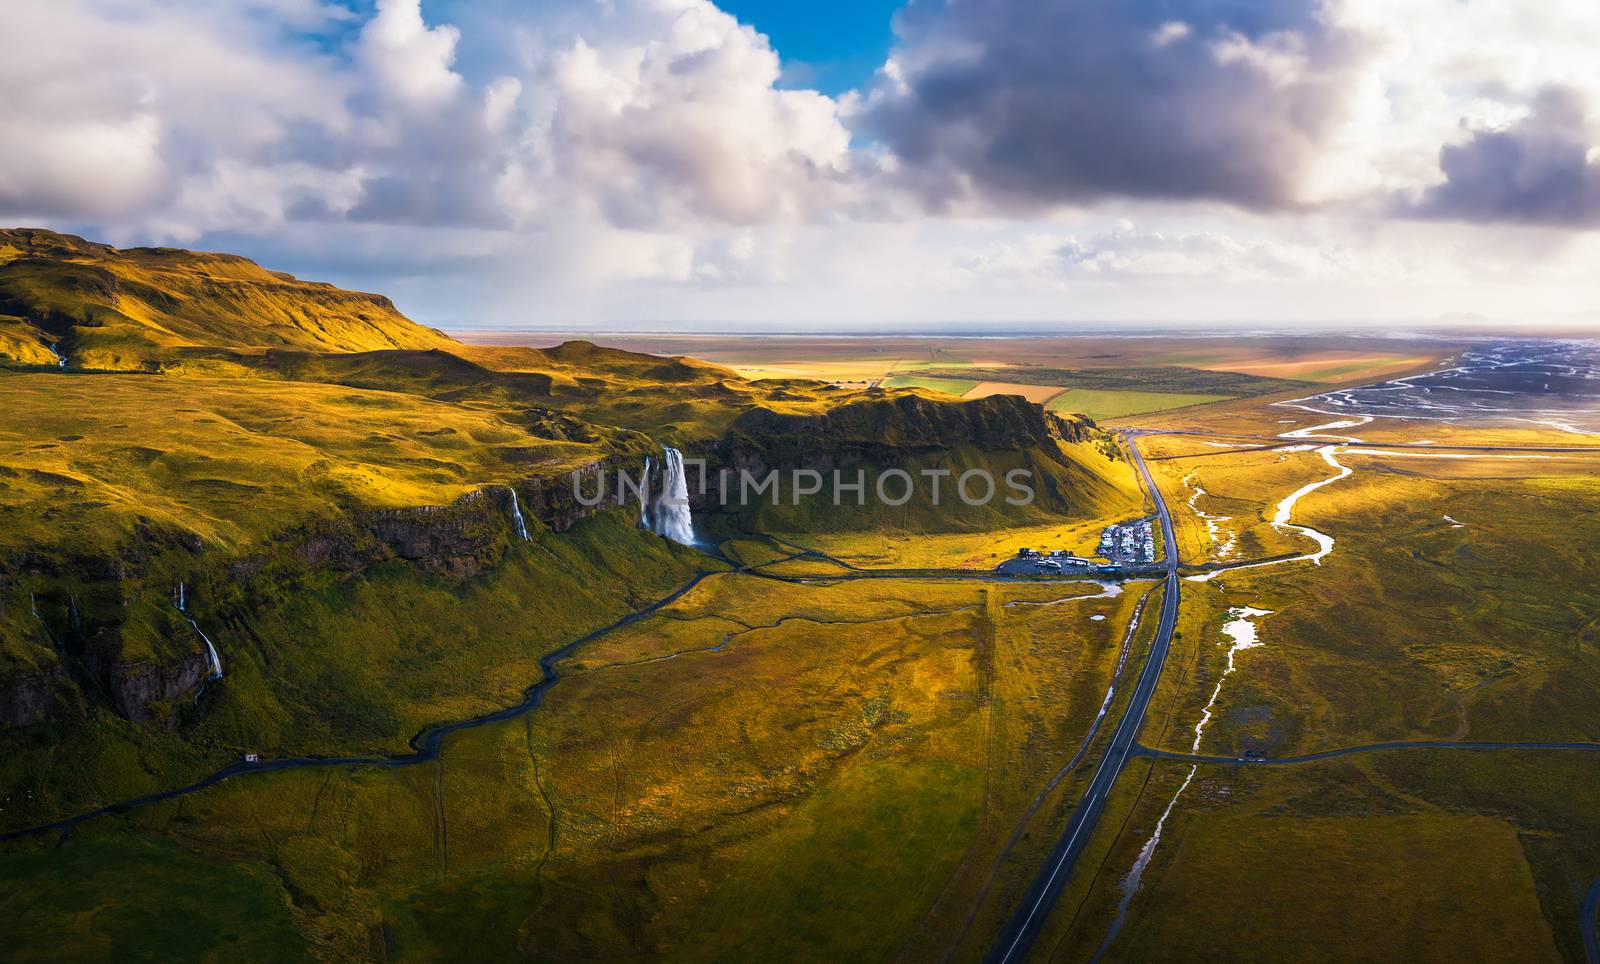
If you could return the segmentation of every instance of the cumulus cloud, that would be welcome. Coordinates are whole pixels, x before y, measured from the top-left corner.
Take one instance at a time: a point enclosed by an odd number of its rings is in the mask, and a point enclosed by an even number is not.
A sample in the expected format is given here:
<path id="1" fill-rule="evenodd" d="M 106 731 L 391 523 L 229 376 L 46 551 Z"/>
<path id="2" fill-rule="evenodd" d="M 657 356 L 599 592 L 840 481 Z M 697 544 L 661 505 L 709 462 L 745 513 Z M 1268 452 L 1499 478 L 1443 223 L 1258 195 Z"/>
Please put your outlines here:
<path id="1" fill-rule="evenodd" d="M 301 56 L 284 37 L 272 15 L 245 15 L 223 19 L 205 9 L 184 4 L 144 7 L 114 0 L 64 0 L 54 4 L 0 4 L 0 144 L 0 215 L 126 221 L 175 214 L 191 184 L 214 176 L 223 161 L 268 167 L 290 131 L 298 127 L 338 127 L 346 121 L 341 95 L 343 81 L 317 58 Z M 252 197 L 234 198 L 235 217 L 248 218 L 261 213 Z M 313 5 L 293 4 L 297 19 L 318 15 Z"/>
<path id="2" fill-rule="evenodd" d="M 1600 225 L 1600 132 L 1580 94 L 1569 87 L 1550 87 L 1539 94 L 1527 116 L 1501 129 L 1475 130 L 1467 141 L 1442 148 L 1439 165 L 1445 179 L 1400 208 L 1416 216 L 1457 220 L 1575 227 Z"/>
<path id="3" fill-rule="evenodd" d="M 833 100 L 811 90 L 779 90 L 780 60 L 765 38 L 702 0 L 640 0 L 627 6 L 632 30 L 647 26 L 645 37 L 606 43 L 605 29 L 575 40 L 552 56 L 548 65 L 549 163 L 558 174 L 595 187 L 595 201 L 611 222 L 626 226 L 654 225 L 667 218 L 694 215 L 736 224 L 812 216 L 843 200 L 852 164 L 849 136 Z"/>
<path id="4" fill-rule="evenodd" d="M 952 0 L 943 4 L 911 6 L 898 19 L 899 44 L 877 88 L 862 107 L 861 124 L 893 150 L 907 176 L 936 207 L 976 202 L 1023 208 L 1090 202 L 1110 197 L 1216 200 L 1259 210 L 1298 204 L 1301 182 L 1323 142 L 1345 118 L 1352 80 L 1364 60 L 1362 39 L 1332 21 L 1319 0 L 1286 0 L 1268 5 L 1246 0 L 1183 4 L 1153 0 Z"/>
<path id="5" fill-rule="evenodd" d="M 123 243 L 173 242 L 242 250 L 288 268 L 382 288 L 459 318 L 462 305 L 505 297 L 500 315 L 531 317 L 539 293 L 612 286 L 606 312 L 663 315 L 670 296 L 685 317 L 805 317 L 826 287 L 829 317 L 880 315 L 1046 316 L 1058 309 L 1047 295 L 1074 286 L 1074 298 L 1184 289 L 1214 299 L 1230 286 L 1281 295 L 1282 285 L 1393 279 L 1386 250 L 1433 251 L 1471 234 L 1507 266 L 1501 276 L 1453 255 L 1425 274 L 1453 298 L 1457 277 L 1518 284 L 1559 251 L 1504 256 L 1504 231 L 1464 232 L 1439 220 L 1589 229 L 1600 225 L 1595 166 L 1600 8 L 1591 0 L 1549 0 L 1534 7 L 1453 0 L 1123 0 L 935 0 L 902 11 L 893 52 L 870 89 L 836 98 L 795 87 L 768 39 L 704 0 L 238 0 L 56 0 L 0 4 L 0 221 L 49 223 Z M 1568 244 L 1562 231 L 1528 230 L 1516 244 Z"/>
<path id="6" fill-rule="evenodd" d="M 815 91 L 778 89 L 779 59 L 766 40 L 705 0 L 638 0 L 566 4 L 565 15 L 531 18 L 499 40 L 524 47 L 503 74 L 473 81 L 456 62 L 463 35 L 453 24 L 428 22 L 418 0 L 380 0 L 366 21 L 350 25 L 348 10 L 313 0 L 257 0 L 227 11 L 184 0 L 65 0 L 57 4 L 0 4 L 0 80 L 9 100 L 0 118 L 0 215 L 69 218 L 134 226 L 185 241 L 212 231 L 266 229 L 293 219 L 540 230 L 596 221 L 629 230 L 698 223 L 745 224 L 827 216 L 848 201 L 854 156 L 835 101 Z"/>
<path id="7" fill-rule="evenodd" d="M 451 25 L 429 27 L 423 20 L 419 0 L 378 0 L 376 14 L 362 29 L 357 47 L 359 58 L 370 73 L 378 94 L 424 110 L 450 104 L 463 88 L 463 80 L 452 68 L 460 32 Z"/>

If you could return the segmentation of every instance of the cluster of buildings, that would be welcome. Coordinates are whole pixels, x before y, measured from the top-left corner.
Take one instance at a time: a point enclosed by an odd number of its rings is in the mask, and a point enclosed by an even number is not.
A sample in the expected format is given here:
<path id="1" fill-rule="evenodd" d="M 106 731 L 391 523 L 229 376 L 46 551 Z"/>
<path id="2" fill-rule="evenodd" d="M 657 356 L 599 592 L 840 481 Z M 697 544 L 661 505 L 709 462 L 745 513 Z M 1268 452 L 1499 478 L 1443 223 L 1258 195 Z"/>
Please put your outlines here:
<path id="1" fill-rule="evenodd" d="M 1149 564 L 1155 561 L 1153 519 L 1146 518 L 1129 523 L 1122 523 L 1110 526 L 1103 531 L 1098 549 L 1101 556 L 1125 564 Z"/>
<path id="2" fill-rule="evenodd" d="M 1032 561 L 1036 569 L 1047 572 L 1062 572 L 1070 568 L 1074 570 L 1103 574 L 1119 574 L 1122 567 L 1101 560 L 1073 555 L 1062 550 L 1038 550 L 1030 548 L 1023 548 L 1018 551 L 1018 561 Z"/>
<path id="3" fill-rule="evenodd" d="M 1153 517 L 1109 526 L 1103 530 L 1096 557 L 1077 556 L 1064 550 L 1020 548 L 1015 557 L 1004 562 L 998 567 L 999 571 L 1015 575 L 1038 574 L 1061 574 L 1119 576 L 1129 567 L 1145 566 L 1155 561 Z"/>

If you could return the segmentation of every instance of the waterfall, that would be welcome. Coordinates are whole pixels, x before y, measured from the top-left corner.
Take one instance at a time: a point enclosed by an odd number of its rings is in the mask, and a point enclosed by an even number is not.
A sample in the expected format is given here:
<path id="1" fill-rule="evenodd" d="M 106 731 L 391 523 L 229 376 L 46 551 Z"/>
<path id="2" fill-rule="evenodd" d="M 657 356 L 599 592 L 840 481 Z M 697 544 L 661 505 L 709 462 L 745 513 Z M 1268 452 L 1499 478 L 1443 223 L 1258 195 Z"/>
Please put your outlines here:
<path id="1" fill-rule="evenodd" d="M 645 457 L 644 470 L 638 492 L 640 501 L 640 526 L 646 528 L 653 528 L 650 519 L 651 515 L 648 497 L 652 464 L 650 455 Z"/>
<path id="2" fill-rule="evenodd" d="M 223 673 L 218 653 L 212 642 L 200 628 L 193 618 L 187 618 L 190 625 L 205 644 L 207 652 L 210 671 L 209 679 L 217 679 L 222 677 Z"/>
<path id="3" fill-rule="evenodd" d="M 684 545 L 694 545 L 695 539 L 682 454 L 679 450 L 665 446 L 663 453 L 663 477 L 661 491 L 653 505 L 653 530 L 662 536 Z"/>
<path id="4" fill-rule="evenodd" d="M 519 537 L 525 541 L 530 540 L 530 535 L 521 512 L 517 493 L 514 486 L 506 485 L 511 497 L 511 510 L 515 529 Z"/>
<path id="5" fill-rule="evenodd" d="M 223 673 L 219 655 L 211 640 L 200 628 L 194 618 L 190 617 L 184 609 L 183 584 L 180 580 L 178 594 L 178 609 L 205 645 L 210 672 L 208 678 L 212 680 L 221 678 Z"/>
<path id="6" fill-rule="evenodd" d="M 52 342 L 47 348 L 55 358 L 57 367 L 62 368 L 67 367 L 68 362 L 66 357 L 62 356 L 59 352 L 58 347 L 59 342 Z"/>
<path id="7" fill-rule="evenodd" d="M 64 653 L 63 647 L 56 642 L 48 624 L 37 610 L 37 602 L 35 593 L 30 590 L 30 612 L 38 622 L 46 638 L 54 649 L 59 653 Z"/>

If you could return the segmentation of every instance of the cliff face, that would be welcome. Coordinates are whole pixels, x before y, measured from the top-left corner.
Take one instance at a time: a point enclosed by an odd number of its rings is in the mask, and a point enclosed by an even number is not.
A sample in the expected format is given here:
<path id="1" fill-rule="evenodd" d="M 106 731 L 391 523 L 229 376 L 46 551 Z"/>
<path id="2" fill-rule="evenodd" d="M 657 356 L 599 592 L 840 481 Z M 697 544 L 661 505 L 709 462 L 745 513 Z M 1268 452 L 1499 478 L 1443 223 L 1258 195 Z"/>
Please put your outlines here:
<path id="1" fill-rule="evenodd" d="M 1093 474 L 1061 445 L 1091 440 L 1098 430 L 1088 418 L 1060 418 L 1019 397 L 998 396 L 969 401 L 944 401 L 909 395 L 860 399 L 817 414 L 793 414 L 763 409 L 746 412 L 708 452 L 712 491 L 691 494 L 691 500 L 701 511 L 721 508 L 724 498 L 747 526 L 775 531 L 970 531 L 1040 523 L 1072 513 L 1086 494 L 1092 496 Z M 906 484 L 896 481 L 885 491 L 877 485 L 892 470 L 925 480 L 942 475 L 951 479 L 941 490 L 931 480 L 917 483 L 904 502 L 834 493 L 832 474 L 836 469 L 845 482 L 860 475 L 868 492 L 900 492 Z M 796 470 L 814 470 L 825 479 L 821 493 L 806 500 L 795 499 L 798 482 L 781 474 Z M 742 480 L 761 480 L 776 470 L 781 497 L 751 497 Z M 975 471 L 995 484 L 991 491 L 982 480 L 973 489 L 979 504 L 968 504 L 954 487 L 957 480 Z M 1031 497 L 1011 485 L 1013 477 L 1034 490 Z"/>
<path id="2" fill-rule="evenodd" d="M 135 722 L 153 719 L 161 705 L 193 697 L 207 676 L 207 661 L 191 629 L 165 601 L 171 587 L 154 579 L 140 579 L 136 573 L 176 545 L 169 535 L 146 531 L 115 558 L 90 558 L 48 562 L 38 559 L 13 560 L 8 568 L 27 572 L 27 580 L 9 580 L 14 586 L 59 583 L 85 586 L 97 601 L 88 617 L 81 616 L 76 594 L 69 603 L 56 598 L 42 607 L 57 616 L 59 638 L 67 641 L 63 657 L 76 666 L 76 680 L 56 663 L 0 670 L 0 726 L 18 726 L 76 718 L 84 713 L 84 690 L 104 694 L 117 714 Z M 531 531 L 565 532 L 582 520 L 616 505 L 584 506 L 575 497 L 570 473 L 519 482 L 509 485 L 490 486 L 466 494 L 448 505 L 359 512 L 278 536 L 265 547 L 240 557 L 206 559 L 200 545 L 180 540 L 175 550 L 193 558 L 183 567 L 192 585 L 203 581 L 243 588 L 262 584 L 291 587 L 318 574 L 356 574 L 376 564 L 401 560 L 440 580 L 461 581 L 479 577 L 501 561 L 516 534 L 514 506 Z M 595 461 L 578 470 L 592 491 L 600 472 L 613 476 L 619 468 L 638 473 L 639 458 L 614 457 Z M 158 654 L 150 654 L 148 646 L 129 647 L 129 635 L 143 633 L 165 641 Z M 128 612 L 154 599 L 161 615 L 134 623 Z"/>
<path id="3" fill-rule="evenodd" d="M 1088 440 L 1095 425 L 1084 417 L 1062 418 L 1020 398 L 996 396 L 965 402 L 936 401 L 917 396 L 856 401 L 820 414 L 793 415 L 756 408 L 740 417 L 715 449 L 719 462 L 732 470 L 759 473 L 774 469 L 803 468 L 821 470 L 894 464 L 909 458 L 965 446 L 992 452 L 1036 452 L 1042 457 L 1064 462 L 1055 443 Z"/>
<path id="4" fill-rule="evenodd" d="M 964 402 L 943 402 L 915 396 L 856 401 L 819 414 L 791 415 L 762 408 L 742 414 L 729 434 L 729 443 L 737 448 L 742 442 L 762 447 L 783 465 L 817 455 L 941 449 L 973 443 L 983 448 L 1015 450 L 1049 445 L 1054 441 L 1081 441 L 1088 438 L 1094 423 L 1080 417 L 1068 419 L 1044 411 L 1042 407 L 1012 396 L 995 396 Z"/>
<path id="5" fill-rule="evenodd" d="M 0 726 L 17 727 L 35 723 L 66 719 L 81 715 L 81 707 L 64 696 L 70 686 L 67 676 L 57 664 L 48 667 L 24 670 L 8 677 L 0 678 Z"/>
<path id="6" fill-rule="evenodd" d="M 197 652 L 169 662 L 159 663 L 147 660 L 111 663 L 105 673 L 105 685 L 117 712 L 131 721 L 140 722 L 152 719 L 156 706 L 194 696 L 208 672 L 207 658 Z"/>

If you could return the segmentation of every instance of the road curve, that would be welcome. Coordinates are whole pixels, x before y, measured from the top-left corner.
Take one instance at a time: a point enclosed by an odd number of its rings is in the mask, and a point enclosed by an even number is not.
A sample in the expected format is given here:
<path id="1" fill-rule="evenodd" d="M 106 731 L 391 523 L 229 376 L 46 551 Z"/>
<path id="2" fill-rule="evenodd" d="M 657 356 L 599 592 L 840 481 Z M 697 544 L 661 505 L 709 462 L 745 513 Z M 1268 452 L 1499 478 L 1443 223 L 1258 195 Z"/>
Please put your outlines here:
<path id="1" fill-rule="evenodd" d="M 541 706 L 547 691 L 561 680 L 556 664 L 587 643 L 636 622 L 676 602 L 710 576 L 729 571 L 724 569 L 701 569 L 667 595 L 641 609 L 632 612 L 549 653 L 538 661 L 544 676 L 525 691 L 522 701 L 497 711 L 425 729 L 411 739 L 412 753 L 392 756 L 296 757 L 232 763 L 193 783 L 114 803 L 46 824 L 0 833 L 0 842 L 56 831 L 64 837 L 80 824 L 111 814 L 125 813 L 149 805 L 189 795 L 237 777 L 289 770 L 350 766 L 396 768 L 432 762 L 439 759 L 445 738 L 457 732 L 515 718 Z"/>
<path id="2" fill-rule="evenodd" d="M 1115 782 L 1130 757 L 1136 755 L 1138 735 L 1167 657 L 1178 613 L 1179 590 L 1177 544 L 1169 511 L 1133 439 L 1128 439 L 1129 450 L 1156 507 L 1161 526 L 1164 545 L 1165 586 L 1159 624 L 1152 647 L 1131 698 L 1084 795 L 1072 813 L 1064 831 L 985 958 L 993 964 L 1005 964 L 1025 958 L 1041 930 L 1101 816 Z"/>

